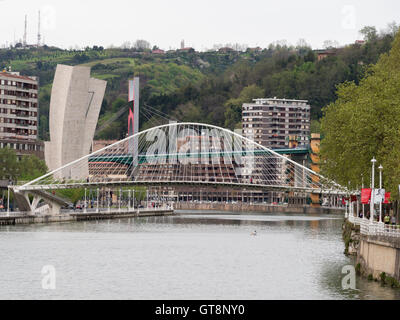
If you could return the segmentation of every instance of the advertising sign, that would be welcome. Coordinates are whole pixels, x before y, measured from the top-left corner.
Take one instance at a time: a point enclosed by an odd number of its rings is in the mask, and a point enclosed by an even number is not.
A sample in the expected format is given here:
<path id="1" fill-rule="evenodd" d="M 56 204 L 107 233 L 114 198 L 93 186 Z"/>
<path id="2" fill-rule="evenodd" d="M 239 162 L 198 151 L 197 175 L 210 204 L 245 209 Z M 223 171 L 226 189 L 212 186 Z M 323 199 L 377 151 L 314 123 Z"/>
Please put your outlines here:
<path id="1" fill-rule="evenodd" d="M 390 194 L 390 192 L 386 192 L 385 194 L 385 198 L 384 203 L 386 204 L 390 203 L 391 192 Z"/>
<path id="2" fill-rule="evenodd" d="M 383 203 L 385 199 L 385 189 L 375 189 L 374 196 L 374 203 L 376 204 Z"/>
<path id="3" fill-rule="evenodd" d="M 361 203 L 364 204 L 369 204 L 369 202 L 371 198 L 371 189 L 369 188 L 364 188 L 366 189 L 362 189 L 361 194 Z"/>

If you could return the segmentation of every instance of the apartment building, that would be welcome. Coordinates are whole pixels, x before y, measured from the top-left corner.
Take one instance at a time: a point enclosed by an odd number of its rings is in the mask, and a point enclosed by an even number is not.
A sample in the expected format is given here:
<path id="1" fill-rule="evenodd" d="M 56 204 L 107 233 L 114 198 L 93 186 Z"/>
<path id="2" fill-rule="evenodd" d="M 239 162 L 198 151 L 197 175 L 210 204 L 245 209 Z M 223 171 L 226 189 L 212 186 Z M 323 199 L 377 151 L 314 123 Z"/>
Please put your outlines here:
<path id="1" fill-rule="evenodd" d="M 289 142 L 290 136 L 296 136 L 298 140 L 298 148 L 308 148 L 310 141 L 310 106 L 306 100 L 293 100 L 285 99 L 269 98 L 267 99 L 254 99 L 252 103 L 247 103 L 243 104 L 242 112 L 243 128 L 243 135 L 266 147 L 273 149 L 280 149 L 289 148 Z"/>
<path id="2" fill-rule="evenodd" d="M 4 71 L 0 73 L 0 148 L 9 147 L 15 150 L 18 156 L 33 154 L 44 160 L 44 143 L 38 140 L 38 79 L 35 77 L 22 76 L 17 72 L 8 72 Z"/>

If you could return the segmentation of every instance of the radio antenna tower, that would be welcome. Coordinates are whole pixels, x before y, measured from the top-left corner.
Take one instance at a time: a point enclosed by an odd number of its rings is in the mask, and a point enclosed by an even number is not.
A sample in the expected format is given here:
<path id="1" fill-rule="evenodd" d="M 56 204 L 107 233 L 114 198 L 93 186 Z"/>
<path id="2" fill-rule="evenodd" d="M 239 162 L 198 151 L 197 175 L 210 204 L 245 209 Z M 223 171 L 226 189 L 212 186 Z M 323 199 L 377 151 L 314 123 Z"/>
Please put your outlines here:
<path id="1" fill-rule="evenodd" d="M 41 19 L 40 12 L 39 10 L 38 23 L 38 32 L 37 39 L 38 37 L 37 41 L 38 39 L 37 46 L 39 47 L 41 43 Z"/>
<path id="2" fill-rule="evenodd" d="M 27 45 L 27 15 L 25 15 L 25 20 L 24 31 L 23 42 L 23 46 L 26 47 Z"/>

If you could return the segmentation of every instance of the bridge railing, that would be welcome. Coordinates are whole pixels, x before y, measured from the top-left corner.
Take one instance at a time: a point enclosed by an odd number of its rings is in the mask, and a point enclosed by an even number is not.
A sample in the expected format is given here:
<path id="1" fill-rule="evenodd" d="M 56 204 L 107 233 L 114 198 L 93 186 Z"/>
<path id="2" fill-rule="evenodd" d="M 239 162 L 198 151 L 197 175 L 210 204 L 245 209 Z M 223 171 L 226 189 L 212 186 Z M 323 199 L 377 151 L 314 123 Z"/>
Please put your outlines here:
<path id="1" fill-rule="evenodd" d="M 348 217 L 348 221 L 356 225 L 360 225 L 360 233 L 364 235 L 373 236 L 399 237 L 400 237 L 400 225 L 393 225 L 385 224 L 382 222 L 375 222 L 377 221 L 372 222 L 368 219 L 356 217 L 351 215 Z"/>

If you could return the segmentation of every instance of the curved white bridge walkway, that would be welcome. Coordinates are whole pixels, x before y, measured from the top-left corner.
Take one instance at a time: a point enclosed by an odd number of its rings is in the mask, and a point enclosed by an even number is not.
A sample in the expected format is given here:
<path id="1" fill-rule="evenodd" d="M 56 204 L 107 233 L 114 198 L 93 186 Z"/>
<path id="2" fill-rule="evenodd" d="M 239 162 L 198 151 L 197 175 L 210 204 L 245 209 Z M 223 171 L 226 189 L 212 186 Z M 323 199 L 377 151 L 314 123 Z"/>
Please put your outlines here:
<path id="1" fill-rule="evenodd" d="M 145 188 L 151 186 L 165 187 L 180 186 L 191 186 L 205 188 L 231 188 L 243 190 L 254 190 L 288 192 L 301 192 L 311 194 L 348 195 L 349 191 L 345 188 L 302 165 L 235 132 L 208 124 L 192 123 L 171 123 L 143 131 L 63 166 L 41 177 L 23 185 L 12 188 L 21 209 L 34 212 L 42 199 L 54 207 L 54 212 L 59 211 L 61 204 L 45 194 L 56 194 L 57 190 L 66 189 L 88 188 L 102 190 L 118 187 L 127 189 L 141 186 Z M 29 200 L 30 194 L 34 196 L 34 201 Z"/>

